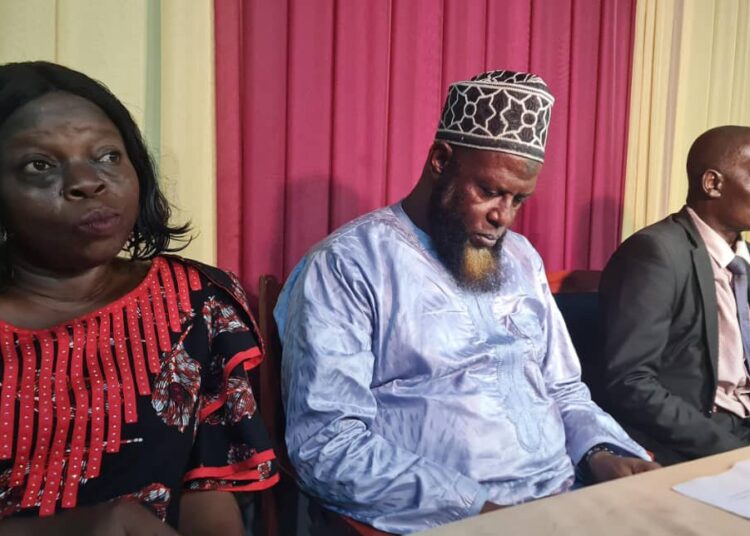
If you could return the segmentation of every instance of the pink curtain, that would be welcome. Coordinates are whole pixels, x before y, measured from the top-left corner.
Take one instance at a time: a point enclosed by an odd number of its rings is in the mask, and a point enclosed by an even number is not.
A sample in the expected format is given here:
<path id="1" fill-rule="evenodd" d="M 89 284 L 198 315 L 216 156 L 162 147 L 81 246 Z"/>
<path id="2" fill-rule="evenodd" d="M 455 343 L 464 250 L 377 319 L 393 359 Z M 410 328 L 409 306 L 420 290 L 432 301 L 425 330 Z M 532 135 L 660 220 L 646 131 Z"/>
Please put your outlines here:
<path id="1" fill-rule="evenodd" d="M 536 194 L 519 216 L 515 228 L 531 240 L 543 256 L 548 270 L 601 267 L 619 242 L 635 0 L 246 0 L 215 1 L 219 265 L 237 272 L 250 290 L 255 291 L 259 275 L 270 273 L 283 279 L 311 246 L 339 226 L 358 215 L 403 198 L 417 180 L 433 136 L 448 84 L 487 69 L 529 70 L 544 77 L 556 98 L 545 163 Z"/>

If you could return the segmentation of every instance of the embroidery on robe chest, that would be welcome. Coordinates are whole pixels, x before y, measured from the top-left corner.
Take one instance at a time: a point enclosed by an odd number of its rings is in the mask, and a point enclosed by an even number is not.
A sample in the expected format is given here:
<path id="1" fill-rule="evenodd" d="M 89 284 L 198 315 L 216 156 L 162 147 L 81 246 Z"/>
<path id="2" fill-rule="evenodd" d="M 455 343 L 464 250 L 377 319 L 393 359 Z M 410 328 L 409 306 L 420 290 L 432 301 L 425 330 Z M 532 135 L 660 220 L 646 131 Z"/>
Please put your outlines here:
<path id="1" fill-rule="evenodd" d="M 497 348 L 500 361 L 497 368 L 500 390 L 503 395 L 502 402 L 507 411 L 506 415 L 514 426 L 519 444 L 525 450 L 530 453 L 538 451 L 542 441 L 547 405 L 539 402 L 543 390 L 541 373 L 536 370 L 539 350 L 532 337 L 542 338 L 542 331 L 538 326 L 535 330 L 530 324 L 535 321 L 529 314 L 515 312 L 505 324 L 514 341 L 513 345 Z M 536 391 L 537 397 L 533 396 Z"/>

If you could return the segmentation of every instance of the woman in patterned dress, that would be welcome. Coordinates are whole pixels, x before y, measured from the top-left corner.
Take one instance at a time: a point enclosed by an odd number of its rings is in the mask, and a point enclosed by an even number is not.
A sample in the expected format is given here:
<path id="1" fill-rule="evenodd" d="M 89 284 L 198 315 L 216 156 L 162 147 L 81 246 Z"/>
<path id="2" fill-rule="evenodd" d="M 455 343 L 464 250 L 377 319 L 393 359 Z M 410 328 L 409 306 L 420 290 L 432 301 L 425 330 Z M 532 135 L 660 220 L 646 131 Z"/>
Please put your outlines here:
<path id="1" fill-rule="evenodd" d="M 272 452 L 246 374 L 262 360 L 261 343 L 242 288 L 233 275 L 174 255 L 190 229 L 169 224 L 169 206 L 159 189 L 153 166 L 138 130 L 126 109 L 104 86 L 78 72 L 46 62 L 0 65 L 0 400 L 0 534 L 105 534 L 110 535 L 243 534 L 241 515 L 231 492 L 261 491 L 278 481 Z"/>

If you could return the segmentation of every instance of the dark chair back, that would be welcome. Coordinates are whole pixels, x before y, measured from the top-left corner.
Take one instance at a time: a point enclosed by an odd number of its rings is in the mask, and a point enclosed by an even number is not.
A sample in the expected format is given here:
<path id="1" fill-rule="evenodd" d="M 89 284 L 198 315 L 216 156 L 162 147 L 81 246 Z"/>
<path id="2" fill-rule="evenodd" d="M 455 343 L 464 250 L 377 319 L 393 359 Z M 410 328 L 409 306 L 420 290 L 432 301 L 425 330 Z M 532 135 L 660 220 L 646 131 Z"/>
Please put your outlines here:
<path id="1" fill-rule="evenodd" d="M 575 270 L 547 273 L 548 280 L 556 302 L 564 319 L 581 364 L 583 381 L 587 384 L 595 401 L 602 403 L 604 391 L 602 362 L 603 336 L 600 322 L 598 288 L 601 271 L 592 271 Z"/>
<path id="2" fill-rule="evenodd" d="M 546 274 L 550 287 L 551 292 L 556 295 L 560 294 L 581 293 L 597 293 L 602 271 L 592 270 L 566 270 L 550 272 Z"/>
<path id="3" fill-rule="evenodd" d="M 269 433 L 277 458 L 279 466 L 285 475 L 293 475 L 293 470 L 289 460 L 285 442 L 285 421 L 282 402 L 280 381 L 281 375 L 281 361 L 282 351 L 278 331 L 273 314 L 281 289 L 281 285 L 275 277 L 270 275 L 265 275 L 260 277 L 259 294 L 259 308 L 258 323 L 265 345 L 265 358 L 259 369 L 259 390 L 258 403 L 264 423 Z"/>
<path id="4" fill-rule="evenodd" d="M 274 276 L 265 275 L 260 277 L 258 325 L 265 344 L 265 358 L 259 368 L 258 407 L 270 437 L 276 456 L 281 478 L 277 485 L 263 492 L 261 496 L 261 517 L 264 536 L 295 536 L 298 531 L 298 507 L 300 500 L 300 491 L 295 481 L 296 476 L 288 456 L 285 441 L 285 423 L 280 386 L 281 376 L 281 344 L 273 313 L 282 286 Z"/>

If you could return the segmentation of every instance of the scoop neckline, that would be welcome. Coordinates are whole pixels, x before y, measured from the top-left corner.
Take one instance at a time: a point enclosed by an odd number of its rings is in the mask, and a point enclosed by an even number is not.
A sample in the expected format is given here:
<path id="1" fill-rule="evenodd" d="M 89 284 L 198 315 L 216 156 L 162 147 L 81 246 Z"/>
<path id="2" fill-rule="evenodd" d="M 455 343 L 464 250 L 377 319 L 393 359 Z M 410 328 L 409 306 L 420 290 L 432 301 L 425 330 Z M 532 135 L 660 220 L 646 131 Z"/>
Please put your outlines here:
<path id="1" fill-rule="evenodd" d="M 151 259 L 151 264 L 144 278 L 132 289 L 125 294 L 113 301 L 105 305 L 91 311 L 64 321 L 47 328 L 31 329 L 17 326 L 0 318 L 0 329 L 5 332 L 10 332 L 30 335 L 57 332 L 77 324 L 83 323 L 111 312 L 120 309 L 130 301 L 137 295 L 143 292 L 146 286 L 151 284 L 164 260 L 160 255 Z"/>

